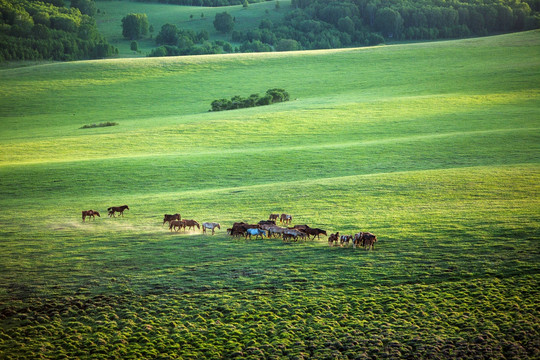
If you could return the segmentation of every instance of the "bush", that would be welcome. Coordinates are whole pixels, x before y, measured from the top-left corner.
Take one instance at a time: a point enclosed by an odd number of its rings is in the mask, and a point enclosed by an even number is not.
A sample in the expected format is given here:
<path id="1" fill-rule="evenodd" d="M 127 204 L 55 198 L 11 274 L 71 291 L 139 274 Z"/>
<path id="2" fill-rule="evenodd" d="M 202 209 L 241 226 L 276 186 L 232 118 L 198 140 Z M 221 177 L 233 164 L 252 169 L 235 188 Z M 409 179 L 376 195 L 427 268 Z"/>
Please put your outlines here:
<path id="1" fill-rule="evenodd" d="M 232 97 L 230 100 L 226 99 L 222 99 L 214 100 L 211 104 L 211 111 L 218 111 L 229 110 L 259 106 L 269 105 L 274 103 L 288 101 L 290 97 L 288 93 L 283 89 L 278 89 L 276 88 L 267 90 L 265 96 L 261 97 L 257 94 L 251 94 L 247 99 L 237 95 Z"/>
<path id="2" fill-rule="evenodd" d="M 115 122 L 105 122 L 103 123 L 87 125 L 82 126 L 80 129 L 84 129 L 102 127 L 115 126 L 119 124 Z"/>

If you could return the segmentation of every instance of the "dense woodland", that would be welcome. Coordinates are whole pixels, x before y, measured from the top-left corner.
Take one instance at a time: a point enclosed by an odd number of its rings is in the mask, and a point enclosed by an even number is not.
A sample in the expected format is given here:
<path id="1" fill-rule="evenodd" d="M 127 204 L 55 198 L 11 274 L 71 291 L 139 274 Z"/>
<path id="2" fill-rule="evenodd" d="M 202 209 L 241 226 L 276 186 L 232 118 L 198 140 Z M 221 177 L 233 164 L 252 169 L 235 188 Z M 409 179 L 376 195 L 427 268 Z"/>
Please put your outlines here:
<path id="1" fill-rule="evenodd" d="M 429 40 L 478 36 L 505 32 L 526 30 L 540 27 L 540 0 L 455 0 L 451 1 L 403 0 L 342 0 L 338 1 L 316 0 L 292 0 L 293 12 L 287 15 L 282 23 L 274 23 L 264 19 L 257 30 L 245 32 L 232 31 L 232 40 L 236 42 L 246 42 L 261 41 L 279 50 L 316 49 L 371 45 L 393 40 Z"/>
<path id="2" fill-rule="evenodd" d="M 66 61 L 84 59 L 91 59 L 109 57 L 115 53 L 116 49 L 108 43 L 98 31 L 93 17 L 97 11 L 94 2 L 90 0 L 73 0 L 69 8 L 65 6 L 63 0 L 45 0 L 44 2 L 28 0 L 0 0 L 0 61 L 9 60 L 55 60 Z"/>

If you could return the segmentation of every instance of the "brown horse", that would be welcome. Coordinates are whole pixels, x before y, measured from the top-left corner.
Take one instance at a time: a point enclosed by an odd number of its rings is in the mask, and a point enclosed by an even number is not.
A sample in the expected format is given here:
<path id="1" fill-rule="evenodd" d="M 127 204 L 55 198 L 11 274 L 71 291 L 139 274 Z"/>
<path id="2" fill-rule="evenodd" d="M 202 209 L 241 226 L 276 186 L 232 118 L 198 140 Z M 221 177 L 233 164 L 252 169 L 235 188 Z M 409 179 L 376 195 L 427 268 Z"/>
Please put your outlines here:
<path id="1" fill-rule="evenodd" d="M 187 226 L 190 229 L 195 227 L 196 225 L 199 230 L 200 228 L 200 226 L 198 222 L 194 220 L 182 220 L 184 223 L 184 230 L 185 230 Z"/>
<path id="2" fill-rule="evenodd" d="M 181 215 L 178 213 L 172 215 L 168 214 L 165 214 L 164 217 L 163 222 L 162 226 L 163 225 L 167 222 L 170 224 L 171 221 L 176 220 L 181 220 Z"/>
<path id="3" fill-rule="evenodd" d="M 320 239 L 320 235 L 326 235 L 327 237 L 327 232 L 324 230 L 317 228 L 307 228 L 304 230 L 308 237 L 309 239 L 309 236 L 313 235 L 313 240 L 317 236 L 318 239 Z"/>
<path id="4" fill-rule="evenodd" d="M 279 217 L 279 214 L 270 214 L 269 219 L 270 220 L 277 221 Z"/>
<path id="5" fill-rule="evenodd" d="M 290 224 L 292 221 L 292 215 L 284 214 L 283 212 L 280 217 L 280 221 L 281 223 Z"/>
<path id="6" fill-rule="evenodd" d="M 90 217 L 95 220 L 95 216 L 96 214 L 99 218 L 100 217 L 100 213 L 96 211 L 92 210 L 88 210 L 86 211 L 82 211 L 82 218 L 83 222 L 85 222 L 85 218 L 88 217 Z"/>
<path id="7" fill-rule="evenodd" d="M 114 207 L 109 207 L 108 210 L 108 216 L 111 217 L 115 217 L 115 212 L 118 212 L 123 218 L 123 213 L 125 210 L 129 210 L 129 209 L 128 205 L 122 205 L 124 206 Z"/>
<path id="8" fill-rule="evenodd" d="M 179 231 L 181 228 L 185 228 L 185 225 L 184 220 L 173 220 L 169 222 L 169 228 L 172 232 L 173 228 L 174 228 L 175 231 Z"/>
<path id="9" fill-rule="evenodd" d="M 375 235 L 371 233 L 364 233 L 363 238 L 363 242 L 364 247 L 366 250 L 370 250 L 370 249 L 374 250 L 374 245 L 376 241 L 377 243 L 377 239 Z"/>
<path id="10" fill-rule="evenodd" d="M 374 249 L 374 243 L 378 241 L 375 235 L 371 233 L 367 232 L 360 232 L 356 234 L 355 233 L 353 240 L 353 248 L 356 248 L 356 246 L 361 246 L 365 248 L 367 250 Z"/>
<path id="11" fill-rule="evenodd" d="M 335 242 L 335 245 L 337 245 L 340 237 L 339 232 L 334 233 L 336 234 L 331 234 L 328 238 L 328 242 L 329 246 L 333 246 Z"/>

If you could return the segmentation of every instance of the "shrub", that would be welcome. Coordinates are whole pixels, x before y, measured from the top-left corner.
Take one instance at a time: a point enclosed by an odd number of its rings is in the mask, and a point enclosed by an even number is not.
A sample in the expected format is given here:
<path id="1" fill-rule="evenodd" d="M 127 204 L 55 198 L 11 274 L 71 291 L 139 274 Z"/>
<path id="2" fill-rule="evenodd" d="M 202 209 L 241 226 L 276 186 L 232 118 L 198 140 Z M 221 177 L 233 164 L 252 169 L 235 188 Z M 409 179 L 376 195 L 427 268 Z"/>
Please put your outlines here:
<path id="1" fill-rule="evenodd" d="M 268 105 L 279 102 L 288 101 L 290 97 L 288 93 L 283 89 L 274 88 L 267 90 L 265 96 L 261 97 L 257 94 L 251 94 L 247 99 L 237 95 L 232 97 L 230 100 L 226 99 L 220 99 L 212 101 L 210 111 L 217 111 L 230 110 L 242 108 L 247 108 L 251 107 Z"/>
<path id="2" fill-rule="evenodd" d="M 80 129 L 84 129 L 102 127 L 115 126 L 119 124 L 115 122 L 105 122 L 103 123 L 87 125 L 82 126 Z"/>

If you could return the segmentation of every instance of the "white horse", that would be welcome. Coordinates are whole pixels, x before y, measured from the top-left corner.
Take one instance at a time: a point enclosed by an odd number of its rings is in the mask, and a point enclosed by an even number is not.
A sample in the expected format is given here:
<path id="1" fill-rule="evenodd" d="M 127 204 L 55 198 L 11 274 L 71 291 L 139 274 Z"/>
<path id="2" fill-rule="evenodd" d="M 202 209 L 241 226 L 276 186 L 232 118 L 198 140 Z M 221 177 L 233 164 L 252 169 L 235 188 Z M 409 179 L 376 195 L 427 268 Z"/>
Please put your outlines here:
<path id="1" fill-rule="evenodd" d="M 212 235 L 214 235 L 215 230 L 216 226 L 219 230 L 220 228 L 220 224 L 218 223 L 208 222 L 204 222 L 202 225 L 203 229 L 203 233 L 206 233 L 206 229 L 211 229 L 212 231 Z"/>
<path id="2" fill-rule="evenodd" d="M 258 235 L 259 237 L 260 235 L 262 240 L 266 234 L 266 230 L 259 229 L 253 228 L 251 228 L 246 230 L 246 236 L 245 234 L 246 240 L 249 235 L 250 240 L 252 235 L 255 235 L 255 239 L 257 239 Z"/>

